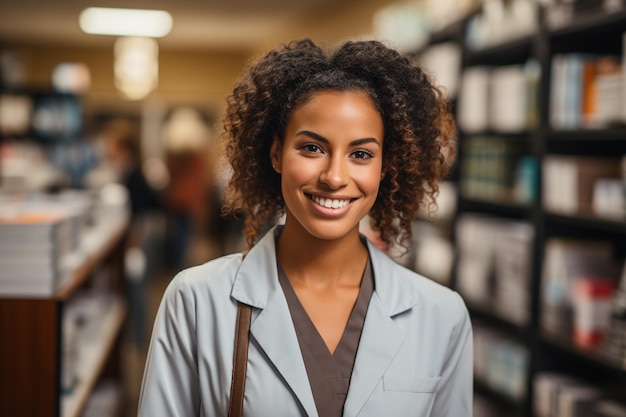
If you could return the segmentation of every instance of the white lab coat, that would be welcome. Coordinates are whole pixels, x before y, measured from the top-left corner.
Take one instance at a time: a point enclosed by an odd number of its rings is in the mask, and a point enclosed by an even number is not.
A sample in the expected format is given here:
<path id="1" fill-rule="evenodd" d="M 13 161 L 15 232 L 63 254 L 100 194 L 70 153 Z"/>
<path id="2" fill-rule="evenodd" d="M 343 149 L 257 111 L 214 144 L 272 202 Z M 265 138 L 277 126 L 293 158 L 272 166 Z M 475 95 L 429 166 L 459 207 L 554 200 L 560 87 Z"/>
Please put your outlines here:
<path id="1" fill-rule="evenodd" d="M 278 281 L 274 233 L 270 230 L 243 260 L 241 254 L 226 256 L 186 270 L 176 276 L 166 290 L 155 322 L 140 395 L 139 417 L 226 416 L 229 402 L 237 308 L 237 300 L 253 306 L 244 406 L 244 416 L 267 417 L 318 416 L 286 299 Z M 368 308 L 344 410 L 345 417 L 464 417 L 472 415 L 473 373 L 472 332 L 468 312 L 460 296 L 451 290 L 400 266 L 368 241 L 376 287 Z"/>

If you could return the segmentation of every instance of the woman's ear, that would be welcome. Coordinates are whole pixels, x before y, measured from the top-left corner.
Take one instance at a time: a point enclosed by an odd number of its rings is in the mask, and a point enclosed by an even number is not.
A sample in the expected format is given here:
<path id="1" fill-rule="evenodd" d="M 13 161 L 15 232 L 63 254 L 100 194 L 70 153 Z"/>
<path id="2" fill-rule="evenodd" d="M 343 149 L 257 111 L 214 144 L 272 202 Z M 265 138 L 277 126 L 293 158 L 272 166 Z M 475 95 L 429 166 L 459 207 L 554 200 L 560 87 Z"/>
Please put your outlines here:
<path id="1" fill-rule="evenodd" d="M 272 166 L 275 171 L 280 174 L 281 172 L 281 164 L 280 166 L 281 158 L 282 148 L 280 143 L 278 139 L 274 137 L 270 151 L 270 157 Z"/>

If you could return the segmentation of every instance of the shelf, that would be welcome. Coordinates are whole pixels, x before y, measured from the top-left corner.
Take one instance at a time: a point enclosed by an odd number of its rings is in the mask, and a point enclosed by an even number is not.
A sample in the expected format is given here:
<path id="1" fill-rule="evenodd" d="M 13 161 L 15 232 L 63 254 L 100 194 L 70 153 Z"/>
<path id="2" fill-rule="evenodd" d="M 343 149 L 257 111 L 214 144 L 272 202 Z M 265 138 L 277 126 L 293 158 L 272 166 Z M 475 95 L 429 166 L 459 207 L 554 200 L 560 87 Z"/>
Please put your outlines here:
<path id="1" fill-rule="evenodd" d="M 72 273 L 70 277 L 55 294 L 55 298 L 61 300 L 67 299 L 87 278 L 97 265 L 103 261 L 119 243 L 126 231 L 127 223 L 127 219 L 123 218 L 118 221 L 99 225 L 96 230 L 89 231 L 91 237 L 100 234 L 99 241 L 89 245 L 97 248 L 86 255 L 86 257 L 77 269 Z"/>
<path id="2" fill-rule="evenodd" d="M 626 32 L 626 3 L 622 2 L 622 8 L 611 13 L 601 10 L 602 2 L 595 2 L 597 9 L 580 11 L 560 27 L 546 27 L 550 21 L 564 21 L 567 15 L 550 14 L 554 9 L 543 8 L 536 32 L 524 37 L 488 47 L 480 50 L 470 49 L 464 36 L 460 40 L 463 54 L 461 72 L 476 66 L 492 66 L 519 65 L 533 59 L 540 68 L 541 78 L 537 86 L 537 99 L 541 106 L 536 115 L 536 124 L 522 132 L 513 134 L 485 131 L 470 133 L 459 129 L 458 166 L 463 162 L 472 162 L 472 148 L 469 140 L 473 136 L 484 138 L 497 137 L 508 146 L 513 145 L 524 155 L 532 156 L 537 163 L 536 201 L 520 203 L 513 201 L 514 193 L 482 193 L 478 185 L 488 184 L 489 175 L 462 178 L 463 170 L 459 169 L 456 220 L 462 219 L 465 214 L 526 222 L 533 226 L 532 263 L 529 267 L 528 299 L 529 319 L 522 326 L 511 322 L 493 308 L 489 294 L 482 293 L 475 299 L 485 303 L 475 303 L 466 298 L 466 303 L 477 332 L 481 323 L 489 331 L 507 337 L 528 350 L 528 377 L 526 395 L 521 401 L 516 402 L 498 394 L 498 385 L 491 387 L 484 382 L 476 381 L 476 394 L 483 394 L 502 410 L 513 410 L 525 417 L 532 416 L 534 381 L 537 372 L 544 370 L 566 371 L 589 381 L 601 380 L 609 386 L 626 384 L 626 362 L 622 363 L 598 352 L 588 351 L 574 346 L 572 342 L 542 334 L 538 325 L 541 321 L 541 294 L 546 242 L 553 237 L 610 241 L 614 248 L 616 265 L 623 265 L 626 249 L 623 243 L 626 236 L 626 220 L 550 213 L 541 203 L 542 175 L 542 160 L 552 155 L 611 157 L 617 158 L 626 155 L 626 123 L 616 122 L 601 128 L 588 128 L 572 130 L 558 130 L 551 128 L 549 101 L 552 88 L 551 81 L 552 61 L 556 54 L 577 53 L 623 56 L 623 37 Z M 495 415 L 514 415 L 504 411 Z M 497 195 L 503 198 L 496 200 L 489 197 Z M 577 3 L 571 7 L 580 7 Z"/>
<path id="3" fill-rule="evenodd" d="M 465 24 L 464 20 L 461 20 L 451 23 L 437 31 L 430 33 L 429 38 L 429 45 L 451 41 L 460 41 L 463 34 L 463 29 Z"/>
<path id="4" fill-rule="evenodd" d="M 466 304 L 472 318 L 491 327 L 501 330 L 511 336 L 515 337 L 518 341 L 525 345 L 529 343 L 530 332 L 527 326 L 513 322 L 499 315 L 491 306 L 468 301 L 466 299 Z"/>
<path id="5" fill-rule="evenodd" d="M 597 141 L 618 141 L 626 143 L 626 128 L 595 129 L 558 130 L 549 130 L 546 136 L 547 140 L 554 141 L 587 141 L 595 143 Z"/>
<path id="6" fill-rule="evenodd" d="M 523 407 L 524 401 L 519 401 L 512 398 L 492 388 L 487 384 L 479 379 L 475 378 L 474 381 L 474 390 L 476 394 L 480 395 L 485 398 L 497 405 L 499 409 L 508 410 L 518 410 Z"/>
<path id="7" fill-rule="evenodd" d="M 541 334 L 541 338 L 542 342 L 559 351 L 566 354 L 571 355 L 586 362 L 602 368 L 612 373 L 616 373 L 626 379 L 626 359 L 620 362 L 617 358 L 613 359 L 597 351 L 584 349 L 579 347 L 568 341 L 564 340 L 562 336 L 555 336 L 543 331 Z"/>
<path id="8" fill-rule="evenodd" d="M 585 52 L 589 53 L 622 55 L 622 35 L 626 26 L 626 11 L 622 10 L 617 12 L 609 13 L 599 10 L 580 13 L 561 27 L 549 30 L 548 39 L 552 53 Z M 602 41 L 597 41 L 601 35 Z"/>
<path id="9" fill-rule="evenodd" d="M 608 31 L 625 32 L 624 25 L 626 21 L 626 10 L 622 10 L 614 12 L 607 12 L 600 10 L 593 12 L 581 13 L 577 16 L 573 17 L 569 23 L 557 28 L 549 28 L 548 34 L 550 38 L 569 37 L 583 37 L 591 35 L 593 31 L 605 33 Z"/>
<path id="10" fill-rule="evenodd" d="M 75 143 L 81 139 L 82 119 L 82 104 L 83 96 L 79 94 L 62 92 L 47 88 L 14 88 L 6 86 L 0 86 L 0 96 L 21 96 L 29 100 L 28 106 L 18 106 L 24 111 L 28 111 L 27 128 L 15 136 L 10 131 L 0 135 L 0 142 L 16 140 L 32 140 L 43 147 L 52 146 L 62 143 Z M 54 124 L 40 124 L 36 122 L 41 114 L 56 118 Z"/>
<path id="11" fill-rule="evenodd" d="M 122 409 L 123 407 L 123 388 L 118 381 L 106 379 L 97 383 L 83 411 L 83 416 L 114 417 L 119 417 L 125 414 Z"/>
<path id="12" fill-rule="evenodd" d="M 479 50 L 474 50 L 468 49 L 465 54 L 465 66 L 490 65 L 505 65 L 522 64 L 532 56 L 532 48 L 534 35 L 530 35 L 524 37 L 506 42 Z"/>
<path id="13" fill-rule="evenodd" d="M 626 234 L 626 221 L 620 221 L 593 217 L 571 216 L 554 213 L 546 213 L 546 219 L 548 223 L 554 223 L 563 226 L 581 228 L 594 231 L 603 232 L 608 232 L 612 234 L 622 235 Z"/>
<path id="14" fill-rule="evenodd" d="M 524 417 L 523 405 L 516 404 L 512 405 L 507 399 L 502 400 L 497 394 L 492 394 L 488 389 L 478 385 L 481 382 L 477 381 L 475 383 L 474 398 L 474 415 L 478 417 L 492 417 L 496 416 L 517 417 Z"/>
<path id="15" fill-rule="evenodd" d="M 546 137 L 546 152 L 553 153 L 573 155 L 586 155 L 614 157 L 622 154 L 626 154 L 626 129 L 600 129 L 602 130 L 580 129 L 582 130 L 560 131 L 550 131 Z"/>
<path id="16" fill-rule="evenodd" d="M 459 201 L 459 211 L 463 211 L 482 212 L 487 214 L 500 215 L 516 218 L 530 218 L 532 210 L 530 206 L 520 204 L 508 201 L 503 201 L 489 200 L 462 196 Z"/>
<path id="17" fill-rule="evenodd" d="M 109 310 L 99 326 L 99 337 L 95 340 L 89 341 L 89 345 L 85 347 L 86 352 L 81 352 L 88 359 L 83 359 L 80 363 L 89 364 L 90 368 L 83 372 L 83 378 L 75 388 L 71 394 L 62 396 L 60 400 L 62 417 L 79 417 L 92 391 L 105 364 L 109 354 L 123 324 L 126 313 L 126 308 L 124 302 L 119 299 L 114 299 Z"/>
<path id="18" fill-rule="evenodd" d="M 475 132 L 468 132 L 460 131 L 460 134 L 465 137 L 475 137 L 473 136 L 488 137 L 494 140 L 503 140 L 532 141 L 532 135 L 531 131 L 513 132 L 501 132 L 490 130 Z"/>

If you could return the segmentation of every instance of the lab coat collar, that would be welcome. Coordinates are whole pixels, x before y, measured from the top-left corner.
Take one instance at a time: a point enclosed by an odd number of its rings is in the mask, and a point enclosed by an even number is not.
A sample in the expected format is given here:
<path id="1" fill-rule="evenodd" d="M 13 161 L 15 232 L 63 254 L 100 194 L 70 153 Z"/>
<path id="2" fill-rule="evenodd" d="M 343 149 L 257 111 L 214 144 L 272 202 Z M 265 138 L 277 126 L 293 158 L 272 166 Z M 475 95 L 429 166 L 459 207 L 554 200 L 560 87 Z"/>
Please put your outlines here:
<path id="1" fill-rule="evenodd" d="M 232 292 L 233 298 L 261 310 L 252 317 L 251 334 L 292 390 L 309 416 L 318 416 L 287 302 L 278 282 L 278 274 L 276 262 L 275 233 L 278 229 L 274 228 L 267 233 L 243 260 L 235 279 Z M 369 398 L 404 341 L 405 335 L 393 321 L 393 316 L 414 307 L 417 297 L 411 292 L 401 267 L 368 241 L 368 246 L 375 279 L 375 291 L 372 296 L 363 329 L 344 410 L 344 416 L 356 416 Z"/>
<path id="2" fill-rule="evenodd" d="M 269 230 L 244 258 L 235 278 L 231 295 L 236 300 L 260 309 L 264 309 L 272 298 L 274 293 L 278 290 L 282 291 L 278 282 L 278 275 L 276 257 L 275 237 L 282 227 L 279 225 Z M 411 291 L 401 267 L 368 240 L 366 240 L 371 259 L 375 282 L 375 291 L 381 304 L 382 311 L 392 317 L 405 311 L 415 306 L 417 302 L 416 297 Z"/>

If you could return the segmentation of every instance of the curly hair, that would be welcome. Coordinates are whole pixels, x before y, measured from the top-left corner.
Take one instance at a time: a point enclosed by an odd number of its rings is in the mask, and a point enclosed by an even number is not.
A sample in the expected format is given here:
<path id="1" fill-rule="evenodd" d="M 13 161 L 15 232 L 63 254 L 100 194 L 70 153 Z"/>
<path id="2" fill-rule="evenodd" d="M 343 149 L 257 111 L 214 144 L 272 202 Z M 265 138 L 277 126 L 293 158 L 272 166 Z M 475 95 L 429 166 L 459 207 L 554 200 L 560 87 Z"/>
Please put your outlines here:
<path id="1" fill-rule="evenodd" d="M 223 213 L 228 214 L 245 213 L 245 240 L 250 249 L 265 227 L 284 213 L 285 205 L 282 195 L 280 175 L 272 169 L 270 151 L 273 139 L 283 140 L 287 122 L 295 110 L 314 94 L 321 91 L 363 91 L 369 96 L 382 117 L 384 130 L 383 151 L 383 176 L 377 198 L 369 214 L 372 228 L 380 234 L 380 239 L 388 245 L 396 241 L 406 248 L 411 236 L 411 224 L 425 202 L 433 210 L 438 189 L 438 180 L 446 175 L 454 159 L 455 147 L 453 141 L 455 126 L 448 104 L 441 91 L 424 71 L 407 57 L 377 41 L 348 41 L 328 53 L 308 39 L 291 42 L 271 51 L 248 68 L 228 98 L 222 136 L 225 155 L 232 168 L 232 175 L 225 191 Z"/>

